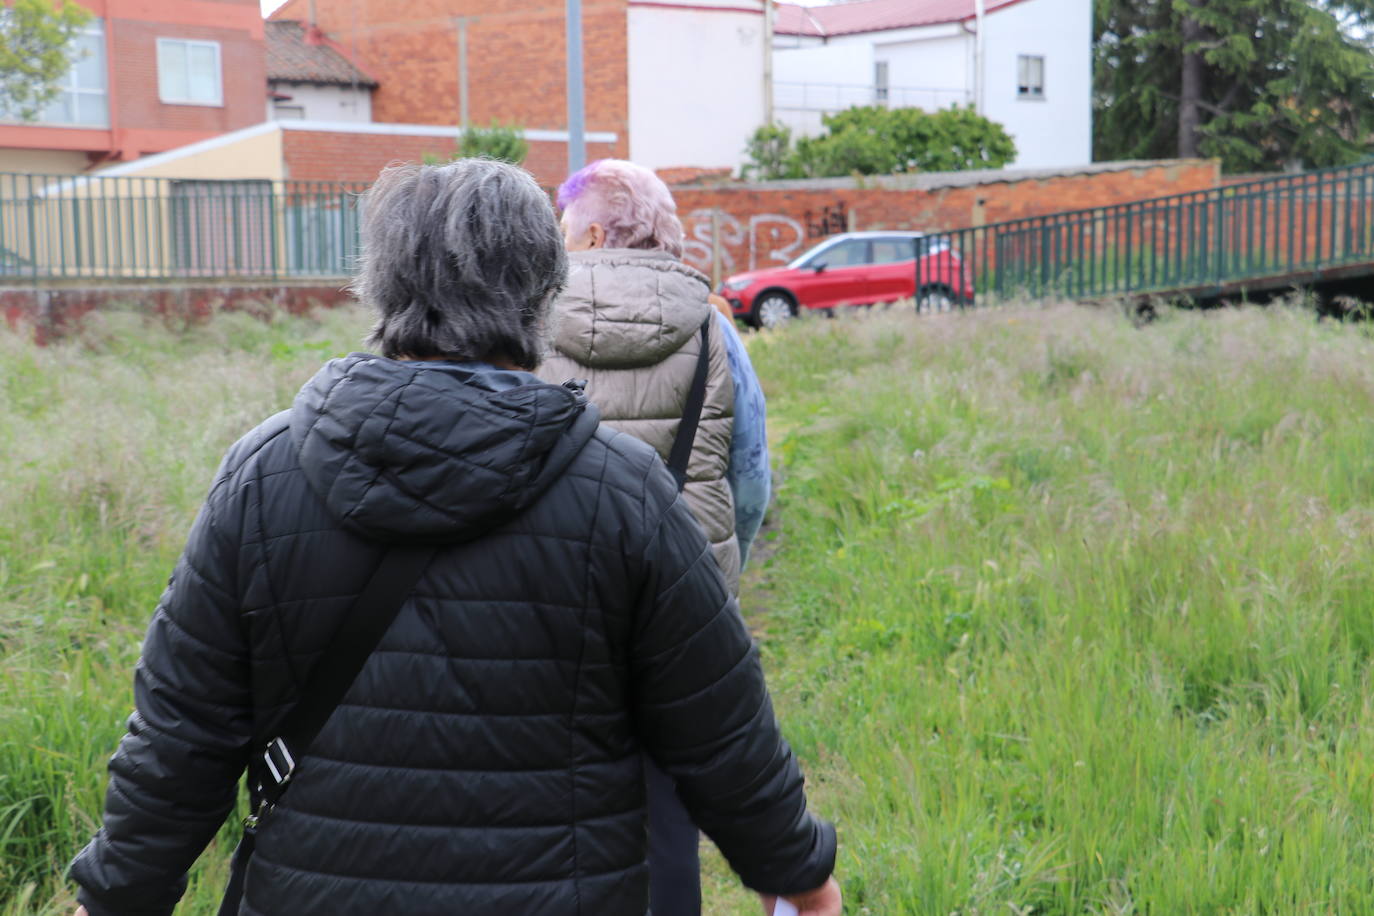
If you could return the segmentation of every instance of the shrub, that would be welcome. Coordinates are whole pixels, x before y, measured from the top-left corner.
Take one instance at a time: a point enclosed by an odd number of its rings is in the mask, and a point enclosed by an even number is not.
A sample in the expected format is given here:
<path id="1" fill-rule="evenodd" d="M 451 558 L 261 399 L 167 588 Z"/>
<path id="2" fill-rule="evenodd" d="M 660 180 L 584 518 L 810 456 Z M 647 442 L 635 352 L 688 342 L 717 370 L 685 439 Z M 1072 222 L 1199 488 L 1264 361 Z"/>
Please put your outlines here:
<path id="1" fill-rule="evenodd" d="M 914 108 L 889 109 L 879 106 L 854 107 L 824 118 L 825 130 L 818 138 L 802 138 L 793 143 L 790 129 L 780 125 L 765 125 L 754 132 L 746 150 L 750 160 L 742 170 L 746 176 L 767 179 L 803 177 L 833 177 L 851 175 L 875 175 L 1004 167 L 1016 157 L 1016 145 L 1003 127 L 965 106 L 929 112 Z"/>
<path id="2" fill-rule="evenodd" d="M 487 158 L 508 162 L 515 165 L 523 165 L 529 151 L 528 142 L 523 138 L 523 129 L 514 124 L 506 125 L 494 120 L 486 127 L 469 126 L 462 131 L 456 149 L 446 159 L 434 154 L 424 154 L 423 161 L 427 164 L 437 164 L 459 158 Z"/>

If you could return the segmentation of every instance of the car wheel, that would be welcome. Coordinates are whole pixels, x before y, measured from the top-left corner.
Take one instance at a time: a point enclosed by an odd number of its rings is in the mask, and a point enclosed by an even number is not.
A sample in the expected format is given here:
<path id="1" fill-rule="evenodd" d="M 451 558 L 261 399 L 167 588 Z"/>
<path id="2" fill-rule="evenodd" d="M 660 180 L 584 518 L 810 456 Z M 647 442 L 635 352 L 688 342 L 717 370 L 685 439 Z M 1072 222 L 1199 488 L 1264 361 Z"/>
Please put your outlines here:
<path id="1" fill-rule="evenodd" d="M 955 302 L 953 297 L 948 289 L 942 286 L 930 286 L 922 288 L 917 298 L 917 311 L 921 314 L 948 312 L 953 309 Z"/>
<path id="2" fill-rule="evenodd" d="M 785 293 L 779 292 L 769 292 L 760 297 L 754 304 L 753 315 L 753 322 L 756 327 L 765 328 L 775 328 L 785 323 L 795 317 L 795 308 L 792 298 Z"/>

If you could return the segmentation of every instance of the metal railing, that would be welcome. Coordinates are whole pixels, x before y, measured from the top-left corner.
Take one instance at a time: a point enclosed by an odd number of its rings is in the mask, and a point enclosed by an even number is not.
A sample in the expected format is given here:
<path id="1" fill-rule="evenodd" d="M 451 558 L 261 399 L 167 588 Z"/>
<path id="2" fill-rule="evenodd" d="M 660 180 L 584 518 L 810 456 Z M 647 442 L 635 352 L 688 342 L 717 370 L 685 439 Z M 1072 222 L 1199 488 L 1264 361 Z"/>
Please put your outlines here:
<path id="1" fill-rule="evenodd" d="M 976 295 L 998 298 L 1055 296 L 1077 299 L 1133 294 L 1215 295 L 1260 286 L 1304 285 L 1368 264 L 1374 273 L 1374 164 L 1370 163 L 1264 178 L 1209 190 L 934 233 L 947 239 L 959 256 Z M 917 262 L 917 289 L 943 284 L 937 267 Z"/>
<path id="2" fill-rule="evenodd" d="M 0 285 L 41 280 L 82 279 L 110 280 L 343 278 L 351 272 L 358 250 L 358 195 L 366 186 L 322 182 L 79 176 L 0 173 Z"/>
<path id="3" fill-rule="evenodd" d="M 930 110 L 936 110 L 972 102 L 971 93 L 964 89 L 902 86 L 882 86 L 875 84 L 848 84 L 777 81 L 773 84 L 774 106 L 777 110 L 833 113 L 857 106 L 879 105 L 891 108 L 915 107 Z"/>

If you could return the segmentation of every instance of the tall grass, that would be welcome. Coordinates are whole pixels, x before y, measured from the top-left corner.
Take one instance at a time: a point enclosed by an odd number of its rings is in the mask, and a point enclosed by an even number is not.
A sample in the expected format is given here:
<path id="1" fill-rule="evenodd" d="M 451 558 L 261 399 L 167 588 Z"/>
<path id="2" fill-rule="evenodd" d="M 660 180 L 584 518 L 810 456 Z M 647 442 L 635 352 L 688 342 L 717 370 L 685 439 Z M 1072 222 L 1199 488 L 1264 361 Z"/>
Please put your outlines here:
<path id="1" fill-rule="evenodd" d="M 1374 913 L 1374 697 L 1370 665 L 1374 636 L 1374 347 L 1362 328 L 1319 323 L 1298 309 L 1178 314 L 1139 330 L 1109 313 L 1063 307 L 908 320 L 819 323 L 758 341 L 751 352 L 769 393 L 782 470 L 775 552 L 747 596 L 766 631 L 770 674 L 786 729 L 807 762 L 818 806 L 841 824 L 841 872 L 853 911 L 881 914 L 1070 913 Z M 742 896 L 733 910 L 755 912 Z"/>
<path id="2" fill-rule="evenodd" d="M 1374 343 L 1359 327 L 1322 323 L 1294 309 L 1172 313 L 1139 330 L 1112 313 L 1066 307 L 806 322 L 750 341 L 767 392 L 781 486 L 745 595 L 786 731 L 805 761 L 815 805 L 841 826 L 840 876 L 855 914 L 1374 913 L 1374 425 Z M 115 314 L 85 342 L 46 350 L 0 335 L 0 914 L 62 913 L 71 903 L 57 873 L 98 823 L 106 759 L 122 731 L 141 631 L 224 446 L 289 399 L 323 358 L 354 348 L 366 318 L 349 311 L 311 321 L 222 318 L 181 334 Z M 757 913 L 757 904 L 714 862 L 708 874 L 708 913 Z M 205 859 L 182 912 L 212 913 L 222 874 L 223 847 Z"/>
<path id="3" fill-rule="evenodd" d="M 80 340 L 42 349 L 17 334 L 0 333 L 0 662 L 0 912 L 8 916 L 70 912 L 74 904 L 59 875 L 99 825 L 107 761 L 122 733 L 132 701 L 132 674 L 146 622 L 226 446 L 262 419 L 285 406 L 324 358 L 357 349 L 367 323 L 361 312 L 343 311 L 307 320 L 225 314 L 206 325 L 175 331 L 131 312 L 106 312 L 93 318 Z M 184 913 L 210 913 L 224 873 L 222 849 L 197 871 Z"/>

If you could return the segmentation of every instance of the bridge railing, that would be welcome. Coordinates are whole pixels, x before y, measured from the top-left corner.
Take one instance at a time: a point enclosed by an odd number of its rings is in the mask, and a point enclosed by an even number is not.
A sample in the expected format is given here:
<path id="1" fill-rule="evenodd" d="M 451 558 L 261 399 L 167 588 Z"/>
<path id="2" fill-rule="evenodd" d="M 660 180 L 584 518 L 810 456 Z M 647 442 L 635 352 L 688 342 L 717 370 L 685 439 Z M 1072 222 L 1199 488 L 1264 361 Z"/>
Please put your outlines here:
<path id="1" fill-rule="evenodd" d="M 1115 295 L 1184 292 L 1201 295 L 1245 285 L 1244 281 L 1292 277 L 1294 282 L 1311 282 L 1336 267 L 1374 260 L 1374 162 L 1359 165 L 1269 177 L 1210 190 L 933 233 L 947 239 L 959 254 L 978 296 L 1082 299 Z M 940 282 L 936 265 L 917 263 L 917 285 L 920 290 Z"/>
<path id="2" fill-rule="evenodd" d="M 358 253 L 359 194 L 366 186 L 323 182 L 248 180 L 208 180 L 120 176 L 111 177 L 0 173 L 0 284 L 69 279 L 122 280 L 343 278 L 351 273 Z"/>

